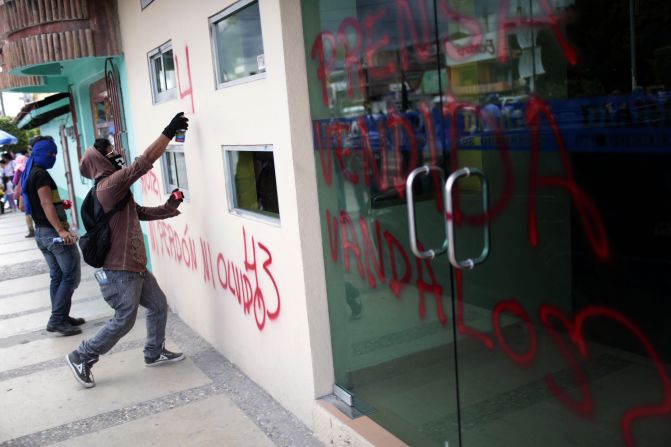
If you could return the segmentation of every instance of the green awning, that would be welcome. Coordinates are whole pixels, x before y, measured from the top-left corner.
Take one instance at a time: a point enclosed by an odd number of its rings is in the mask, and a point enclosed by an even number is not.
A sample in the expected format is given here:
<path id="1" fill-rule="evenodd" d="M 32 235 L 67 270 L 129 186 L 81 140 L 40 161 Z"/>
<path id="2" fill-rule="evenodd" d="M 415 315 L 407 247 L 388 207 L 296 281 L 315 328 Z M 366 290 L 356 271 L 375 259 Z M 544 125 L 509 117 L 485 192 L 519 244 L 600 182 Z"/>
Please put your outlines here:
<path id="1" fill-rule="evenodd" d="M 17 127 L 24 129 L 32 129 L 50 121 L 59 116 L 70 113 L 70 109 L 69 94 L 65 93 L 60 93 L 27 105 L 30 109 L 25 111 L 24 115 L 20 117 L 17 123 Z"/>

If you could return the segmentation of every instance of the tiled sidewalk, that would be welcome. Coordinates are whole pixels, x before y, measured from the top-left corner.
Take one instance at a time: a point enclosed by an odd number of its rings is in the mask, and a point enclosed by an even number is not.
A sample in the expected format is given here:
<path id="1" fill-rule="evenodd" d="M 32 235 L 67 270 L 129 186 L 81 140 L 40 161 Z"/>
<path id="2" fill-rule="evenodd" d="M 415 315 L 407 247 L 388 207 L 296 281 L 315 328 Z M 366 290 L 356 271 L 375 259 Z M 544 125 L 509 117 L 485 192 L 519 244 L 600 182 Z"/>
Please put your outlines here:
<path id="1" fill-rule="evenodd" d="M 107 355 L 102 357 L 93 370 L 97 387 L 84 389 L 74 379 L 63 358 L 82 340 L 94 334 L 113 313 L 101 297 L 91 268 L 82 264 L 82 281 L 73 298 L 72 315 L 87 319 L 80 336 L 64 337 L 46 332 L 45 327 L 50 311 L 48 269 L 33 239 L 24 239 L 25 229 L 23 216 L 18 213 L 0 215 L 0 446 L 85 446 L 161 445 L 166 446 L 314 446 L 322 445 L 300 421 L 283 408 L 173 314 L 169 315 L 166 347 L 172 350 L 183 351 L 187 356 L 184 361 L 155 368 L 145 368 L 142 351 L 145 334 L 144 313 L 140 311 L 135 328 Z"/>

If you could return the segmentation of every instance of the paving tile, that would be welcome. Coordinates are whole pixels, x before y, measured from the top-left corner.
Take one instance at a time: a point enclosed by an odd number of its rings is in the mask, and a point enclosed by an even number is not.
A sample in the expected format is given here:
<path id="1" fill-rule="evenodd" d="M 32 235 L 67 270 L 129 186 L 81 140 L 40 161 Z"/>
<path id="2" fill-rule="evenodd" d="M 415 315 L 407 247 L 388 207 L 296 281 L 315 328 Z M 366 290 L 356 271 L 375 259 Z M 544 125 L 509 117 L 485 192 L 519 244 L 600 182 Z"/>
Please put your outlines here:
<path id="1" fill-rule="evenodd" d="M 107 446 L 111 447 L 136 445 L 145 446 L 170 446 L 181 445 L 193 447 L 226 446 L 267 447 L 275 446 L 255 424 L 225 396 L 217 395 L 201 401 L 193 402 L 184 406 L 83 436 L 52 445 L 60 447 Z"/>
<path id="2" fill-rule="evenodd" d="M 0 326 L 0 338 L 7 337 L 13 335 L 37 331 L 45 328 L 51 312 L 47 310 L 4 320 Z M 73 303 L 70 315 L 77 317 L 82 317 L 88 320 L 93 320 L 113 315 L 113 311 L 102 298 L 98 300 L 88 301 L 77 303 Z"/>
<path id="3" fill-rule="evenodd" d="M 6 255 L 10 256 L 14 253 L 21 251 L 28 250 L 37 250 L 35 241 L 31 238 L 20 238 L 12 242 L 0 245 L 0 255 Z"/>
<path id="4" fill-rule="evenodd" d="M 62 367 L 4 381 L 0 393 L 0 442 L 79 420 L 155 398 L 206 384 L 209 380 L 188 358 L 175 364 L 152 368 L 145 368 L 141 351 L 125 351 L 102 357 L 93 370 L 97 386 L 87 390 L 76 382 L 64 359 Z M 168 342 L 172 347 L 176 344 Z"/>
<path id="5" fill-rule="evenodd" d="M 37 249 L 33 250 L 15 252 L 10 254 L 5 254 L 0 257 L 0 267 L 5 266 L 12 265 L 18 263 L 31 261 L 40 260 L 44 259 L 42 252 Z"/>
<path id="6" fill-rule="evenodd" d="M 24 294 L 17 294 L 10 297 L 0 298 L 0 316 L 10 314 L 28 311 L 33 309 L 51 305 L 50 301 L 49 288 L 43 288 L 38 290 L 34 290 Z M 100 290 L 98 284 L 94 281 L 82 281 L 72 297 L 74 303 L 78 300 L 99 296 L 100 298 Z"/>
<path id="7" fill-rule="evenodd" d="M 38 363 L 61 358 L 76 348 L 82 341 L 91 337 L 102 327 L 98 324 L 95 325 L 88 322 L 81 326 L 82 330 L 82 334 L 67 337 L 59 336 L 54 336 L 43 330 L 44 337 L 26 343 L 14 345 L 6 348 L 0 348 L 0 372 L 7 371 L 20 368 Z M 129 333 L 124 336 L 120 342 L 128 342 L 138 340 L 143 340 L 146 336 L 146 328 L 144 319 L 138 319 L 136 323 Z M 104 319 L 97 323 L 104 323 Z"/>
<path id="8" fill-rule="evenodd" d="M 46 273 L 7 280 L 0 282 L 0 299 L 4 299 L 4 297 L 24 293 L 27 291 L 48 287 L 50 282 L 49 274 Z"/>

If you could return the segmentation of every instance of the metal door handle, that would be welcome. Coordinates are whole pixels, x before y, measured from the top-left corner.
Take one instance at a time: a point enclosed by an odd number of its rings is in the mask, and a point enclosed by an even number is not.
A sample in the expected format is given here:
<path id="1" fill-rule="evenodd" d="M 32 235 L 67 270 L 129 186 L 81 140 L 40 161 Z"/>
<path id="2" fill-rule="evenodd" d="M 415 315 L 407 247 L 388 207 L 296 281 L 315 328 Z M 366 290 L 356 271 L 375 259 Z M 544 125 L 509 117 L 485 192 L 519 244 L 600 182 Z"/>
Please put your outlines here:
<path id="1" fill-rule="evenodd" d="M 408 176 L 406 183 L 407 206 L 409 227 L 409 236 L 411 249 L 414 255 L 421 259 L 431 259 L 445 252 L 447 248 L 447 239 L 446 237 L 441 248 L 435 249 L 431 249 L 423 251 L 419 249 L 417 241 L 416 221 L 415 216 L 415 205 L 413 191 L 413 184 L 416 177 L 421 174 L 427 175 L 432 171 L 438 171 L 441 176 L 441 184 L 444 177 L 444 172 L 440 167 L 429 165 L 425 165 L 412 171 Z"/>
<path id="2" fill-rule="evenodd" d="M 446 231 L 448 238 L 448 255 L 450 263 L 457 269 L 472 269 L 477 265 L 483 263 L 488 257 L 490 250 L 490 222 L 486 221 L 484 225 L 484 246 L 480 256 L 474 259 L 469 258 L 460 262 L 456 256 L 455 232 L 452 190 L 457 181 L 462 177 L 476 176 L 480 178 L 482 186 L 482 203 L 483 213 L 487 214 L 489 210 L 489 196 L 488 181 L 486 176 L 480 169 L 465 167 L 453 172 L 448 178 L 445 184 L 445 191 Z"/>

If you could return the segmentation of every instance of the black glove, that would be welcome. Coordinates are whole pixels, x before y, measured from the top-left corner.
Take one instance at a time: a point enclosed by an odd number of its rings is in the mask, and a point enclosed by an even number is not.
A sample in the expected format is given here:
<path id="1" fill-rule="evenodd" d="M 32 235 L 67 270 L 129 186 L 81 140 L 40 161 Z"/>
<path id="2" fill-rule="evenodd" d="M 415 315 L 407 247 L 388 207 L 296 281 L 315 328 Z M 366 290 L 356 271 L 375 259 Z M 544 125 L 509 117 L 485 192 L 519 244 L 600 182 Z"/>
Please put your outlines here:
<path id="1" fill-rule="evenodd" d="M 171 193 L 167 201 L 166 200 L 166 205 L 176 210 L 183 201 L 183 193 L 177 188 L 175 188 Z"/>
<path id="2" fill-rule="evenodd" d="M 164 135 L 170 139 L 174 138 L 175 134 L 177 130 L 184 130 L 188 129 L 188 118 L 184 117 L 184 113 L 181 112 L 174 116 L 170 123 L 165 128 L 162 133 Z"/>

